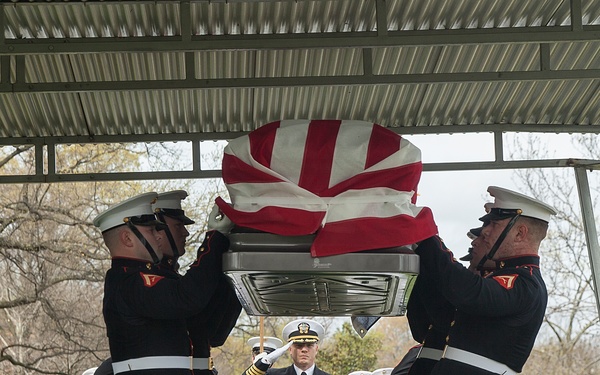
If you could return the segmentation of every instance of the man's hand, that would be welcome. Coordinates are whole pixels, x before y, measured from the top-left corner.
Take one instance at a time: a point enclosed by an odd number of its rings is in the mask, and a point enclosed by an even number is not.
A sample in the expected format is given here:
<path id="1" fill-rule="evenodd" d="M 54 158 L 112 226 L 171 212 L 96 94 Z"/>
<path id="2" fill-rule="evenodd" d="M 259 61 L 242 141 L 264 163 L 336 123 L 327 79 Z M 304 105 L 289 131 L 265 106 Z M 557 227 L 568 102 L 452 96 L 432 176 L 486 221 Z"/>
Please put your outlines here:
<path id="1" fill-rule="evenodd" d="M 253 365 L 246 369 L 242 375 L 250 375 L 265 374 L 266 372 L 282 354 L 286 352 L 293 342 L 290 341 L 289 343 L 282 347 L 268 354 L 266 352 L 262 352 L 255 356 Z"/>
<path id="2" fill-rule="evenodd" d="M 265 358 L 269 361 L 270 361 L 271 365 L 274 364 L 277 359 L 287 351 L 287 349 L 293 344 L 292 340 L 285 345 L 283 347 L 279 348 L 268 354 Z"/>
<path id="3" fill-rule="evenodd" d="M 214 205 L 209 216 L 207 226 L 209 231 L 212 230 L 216 230 L 224 234 L 228 234 L 234 226 L 234 223 L 226 216 L 220 211 L 218 206 Z"/>

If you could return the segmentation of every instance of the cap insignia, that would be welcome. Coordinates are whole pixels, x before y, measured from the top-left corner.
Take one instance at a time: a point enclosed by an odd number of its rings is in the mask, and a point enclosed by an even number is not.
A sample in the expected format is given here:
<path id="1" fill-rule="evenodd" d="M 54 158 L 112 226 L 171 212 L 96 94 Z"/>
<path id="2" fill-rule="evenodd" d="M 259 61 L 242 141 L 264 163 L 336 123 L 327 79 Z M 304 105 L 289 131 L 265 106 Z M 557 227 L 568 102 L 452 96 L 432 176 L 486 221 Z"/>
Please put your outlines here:
<path id="1" fill-rule="evenodd" d="M 306 334 L 308 333 L 310 329 L 310 325 L 307 323 L 303 322 L 298 325 L 298 329 L 300 334 Z"/>

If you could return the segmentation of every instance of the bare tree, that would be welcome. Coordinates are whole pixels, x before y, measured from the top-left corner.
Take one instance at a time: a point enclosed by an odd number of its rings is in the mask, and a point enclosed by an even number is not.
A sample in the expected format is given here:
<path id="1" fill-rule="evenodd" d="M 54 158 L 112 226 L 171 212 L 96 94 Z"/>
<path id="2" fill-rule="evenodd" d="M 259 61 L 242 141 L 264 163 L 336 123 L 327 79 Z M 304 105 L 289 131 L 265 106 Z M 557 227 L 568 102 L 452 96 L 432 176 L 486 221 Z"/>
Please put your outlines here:
<path id="1" fill-rule="evenodd" d="M 79 375 L 87 368 L 96 366 L 109 355 L 102 311 L 103 284 L 105 272 L 110 266 L 110 256 L 97 229 L 92 224 L 93 218 L 110 205 L 144 191 L 166 191 L 176 189 L 185 189 L 197 198 L 184 201 L 186 212 L 198 222 L 190 231 L 188 262 L 195 257 L 196 248 L 203 238 L 207 213 L 217 194 L 226 196 L 222 182 L 216 179 L 199 182 L 191 180 L 161 181 L 0 185 L 0 283 L 0 374 L 60 374 Z M 178 153 L 160 146 L 107 144 L 95 145 L 63 145 L 56 157 L 57 173 L 87 173 L 138 170 L 141 160 L 150 170 L 169 170 L 179 159 Z M 32 147 L 25 147 L 0 149 L 0 172 L 7 175 L 33 173 L 34 156 Z"/>
<path id="2" fill-rule="evenodd" d="M 129 196 L 139 188 L 136 184 L 114 183 L 92 184 L 61 183 L 47 184 L 2 185 L 0 192 L 0 279 L 3 286 L 0 291 L 0 374 L 77 374 L 108 356 L 101 309 L 104 273 L 109 264 L 109 255 L 103 245 L 98 231 L 91 223 L 93 217 L 104 208 L 110 197 Z M 95 165 L 110 171 L 113 155 L 127 150 L 121 145 L 103 146 L 97 154 L 69 151 L 70 162 L 62 166 L 61 172 L 70 172 Z M 33 163 L 32 154 L 24 151 L 2 154 L 4 166 L 12 173 L 27 174 Z"/>

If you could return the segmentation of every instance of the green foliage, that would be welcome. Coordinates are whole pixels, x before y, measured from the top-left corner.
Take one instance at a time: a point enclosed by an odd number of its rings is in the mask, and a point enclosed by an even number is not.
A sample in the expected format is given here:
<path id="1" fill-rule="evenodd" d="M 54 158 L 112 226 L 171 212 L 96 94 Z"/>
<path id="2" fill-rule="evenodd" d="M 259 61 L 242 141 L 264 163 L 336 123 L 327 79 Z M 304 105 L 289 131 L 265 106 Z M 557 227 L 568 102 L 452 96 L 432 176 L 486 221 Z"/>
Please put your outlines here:
<path id="1" fill-rule="evenodd" d="M 345 375 L 353 371 L 362 370 L 375 369 L 378 354 L 382 347 L 383 338 L 383 334 L 370 334 L 362 338 L 355 333 L 350 323 L 345 322 L 335 333 L 329 345 L 320 349 L 317 358 L 317 363 L 318 367 L 333 375 Z"/>

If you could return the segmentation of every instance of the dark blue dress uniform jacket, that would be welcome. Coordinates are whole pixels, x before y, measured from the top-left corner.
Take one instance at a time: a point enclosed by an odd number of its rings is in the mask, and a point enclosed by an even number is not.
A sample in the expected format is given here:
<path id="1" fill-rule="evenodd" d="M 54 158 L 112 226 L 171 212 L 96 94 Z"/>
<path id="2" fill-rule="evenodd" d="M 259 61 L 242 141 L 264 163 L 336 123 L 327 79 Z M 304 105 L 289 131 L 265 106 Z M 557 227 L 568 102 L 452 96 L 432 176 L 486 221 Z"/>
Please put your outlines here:
<path id="1" fill-rule="evenodd" d="M 232 286 L 228 281 L 226 276 L 223 273 L 219 278 L 217 288 L 208 304 L 201 312 L 188 319 L 186 323 L 189 337 L 192 347 L 192 357 L 205 359 L 211 357 L 211 348 L 219 347 L 223 345 L 234 327 L 241 312 L 242 307 Z M 182 277 L 175 269 L 173 261 L 164 258 L 160 265 L 161 268 L 171 271 L 176 278 Z M 194 369 L 194 375 L 213 375 L 213 370 Z"/>
<path id="2" fill-rule="evenodd" d="M 229 248 L 229 240 L 219 232 L 213 231 L 208 233 L 196 260 L 184 277 L 178 278 L 172 272 L 143 261 L 120 258 L 113 259 L 112 266 L 106 274 L 103 305 L 103 311 L 113 363 L 131 359 L 153 356 L 190 356 L 192 353 L 185 319 L 201 312 L 208 304 L 217 289 L 222 271 L 222 253 Z M 190 374 L 190 370 L 180 369 L 132 371 L 149 375 L 170 374 Z"/>
<path id="3" fill-rule="evenodd" d="M 421 343 L 423 348 L 430 349 L 436 349 L 442 351 L 446 344 L 446 339 L 451 323 L 454 318 L 455 308 L 448 300 L 444 298 L 436 287 L 432 279 L 422 276 L 418 276 L 407 306 L 407 317 L 413 338 L 417 341 Z M 438 361 L 422 357 L 415 359 L 406 374 L 411 375 L 429 375 Z M 395 368 L 391 375 L 401 375 Z"/>
<path id="4" fill-rule="evenodd" d="M 537 255 L 516 257 L 499 261 L 497 269 L 485 277 L 474 274 L 455 261 L 451 253 L 443 245 L 439 237 L 431 237 L 421 243 L 415 252 L 420 256 L 421 276 L 429 280 L 456 309 L 455 318 L 450 327 L 447 342 L 449 346 L 480 355 L 504 364 L 516 372 L 520 372 L 532 350 L 534 342 L 543 320 L 547 303 L 547 291 L 539 267 L 539 259 Z M 434 368 L 433 374 L 489 374 L 489 372 L 455 361 L 443 359 Z"/>
<path id="5" fill-rule="evenodd" d="M 283 368 L 271 368 L 265 373 L 268 375 L 297 375 L 293 365 Z M 316 366 L 315 366 L 314 370 L 313 375 L 331 375 L 326 372 L 320 369 Z"/>
<path id="6" fill-rule="evenodd" d="M 217 289 L 207 307 L 199 314 L 192 317 L 187 320 L 188 333 L 192 344 L 192 353 L 194 358 L 207 358 L 211 356 L 211 348 L 222 346 L 234 327 L 241 312 L 242 307 L 233 288 L 229 283 L 224 275 L 221 275 L 218 282 Z M 205 375 L 212 374 L 212 371 L 195 369 L 194 375 Z"/>

